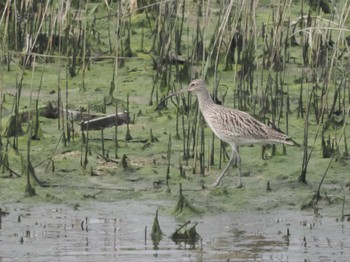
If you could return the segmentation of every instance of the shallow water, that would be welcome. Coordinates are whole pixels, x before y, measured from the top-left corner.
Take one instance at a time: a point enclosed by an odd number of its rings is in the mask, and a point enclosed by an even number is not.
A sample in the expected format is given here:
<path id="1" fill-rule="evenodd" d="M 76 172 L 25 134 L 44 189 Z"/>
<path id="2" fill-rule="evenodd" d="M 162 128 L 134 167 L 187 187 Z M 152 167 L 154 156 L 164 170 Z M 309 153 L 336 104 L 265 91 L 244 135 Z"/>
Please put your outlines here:
<path id="1" fill-rule="evenodd" d="M 193 222 L 198 222 L 197 231 L 201 238 L 195 246 L 184 243 L 175 244 L 169 237 L 179 225 L 173 217 L 159 213 L 159 220 L 164 236 L 157 247 L 153 245 L 150 234 L 155 213 L 160 204 L 164 205 L 167 203 L 129 201 L 103 203 L 95 202 L 77 210 L 65 205 L 44 204 L 30 205 L 19 203 L 2 205 L 2 210 L 10 214 L 3 215 L 0 232 L 0 261 L 161 261 L 350 261 L 350 222 L 341 222 L 333 218 L 322 217 L 303 212 L 289 211 L 222 213 L 214 216 L 196 217 Z M 289 229 L 290 236 L 286 236 Z"/>

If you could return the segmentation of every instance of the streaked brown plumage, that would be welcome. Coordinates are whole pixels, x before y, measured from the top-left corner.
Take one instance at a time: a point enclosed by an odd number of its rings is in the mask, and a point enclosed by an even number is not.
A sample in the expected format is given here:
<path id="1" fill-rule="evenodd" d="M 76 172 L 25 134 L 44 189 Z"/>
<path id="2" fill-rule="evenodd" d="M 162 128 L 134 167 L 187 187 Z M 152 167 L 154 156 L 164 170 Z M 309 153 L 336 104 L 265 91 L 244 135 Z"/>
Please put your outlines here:
<path id="1" fill-rule="evenodd" d="M 242 111 L 215 104 L 210 96 L 210 95 L 203 80 L 197 79 L 191 82 L 187 87 L 182 89 L 175 93 L 170 95 L 171 96 L 187 92 L 192 92 L 196 94 L 198 101 L 200 110 L 206 121 L 209 126 L 219 139 L 229 144 L 232 148 L 230 160 L 220 176 L 215 180 L 214 186 L 219 185 L 223 177 L 227 172 L 231 165 L 237 164 L 239 171 L 239 180 L 238 187 L 242 187 L 241 176 L 241 160 L 237 146 L 256 144 L 278 144 L 295 145 L 288 136 L 273 129 L 262 123 L 247 113 Z"/>

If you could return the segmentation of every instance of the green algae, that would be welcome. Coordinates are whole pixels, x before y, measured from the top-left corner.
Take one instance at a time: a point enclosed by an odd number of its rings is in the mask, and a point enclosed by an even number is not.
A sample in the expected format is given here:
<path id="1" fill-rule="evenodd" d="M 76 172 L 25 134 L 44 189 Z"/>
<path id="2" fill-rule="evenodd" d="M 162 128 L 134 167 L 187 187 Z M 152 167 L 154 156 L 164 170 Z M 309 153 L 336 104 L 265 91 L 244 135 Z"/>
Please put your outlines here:
<path id="1" fill-rule="evenodd" d="M 136 56 L 125 60 L 125 66 L 118 69 L 117 87 L 113 95 L 118 101 L 119 108 L 124 111 L 127 94 L 130 99 L 130 113 L 135 122 L 129 127 L 133 140 L 125 141 L 127 130 L 125 126 L 118 127 L 118 146 L 119 157 L 126 155 L 129 160 L 127 170 L 117 163 L 106 161 L 98 155 L 102 154 L 100 131 L 90 131 L 90 149 L 87 166 L 84 170 L 81 165 L 82 151 L 81 135 L 78 122 L 76 123 L 74 137 L 66 147 L 63 143 L 57 121 L 40 117 L 41 136 L 40 140 L 32 141 L 31 158 L 38 177 L 49 184 L 49 187 L 40 187 L 34 183 L 37 195 L 30 200 L 22 198 L 26 182 L 24 177 L 9 177 L 7 171 L 2 174 L 0 185 L 0 202 L 19 201 L 64 203 L 75 205 L 87 201 L 117 201 L 123 199 L 134 199 L 171 200 L 176 207 L 176 201 L 183 202 L 182 211 L 174 213 L 180 217 L 227 211 L 236 211 L 246 209 L 270 209 L 282 207 L 298 208 L 302 206 L 310 206 L 310 197 L 316 189 L 324 171 L 329 163 L 329 159 L 321 159 L 321 145 L 316 143 L 313 155 L 308 168 L 307 185 L 296 182 L 301 170 L 303 154 L 302 149 L 295 147 L 286 148 L 287 155 L 283 155 L 282 146 L 277 146 L 277 155 L 265 160 L 261 159 L 261 146 L 241 148 L 242 165 L 244 188 L 236 189 L 237 170 L 233 169 L 230 176 L 226 176 L 223 180 L 224 186 L 216 188 L 209 187 L 221 171 L 218 167 L 219 159 L 219 140 L 215 139 L 214 166 L 207 166 L 204 176 L 192 173 L 197 159 L 191 159 L 183 164 L 188 166 L 185 179 L 179 175 L 179 157 L 182 153 L 182 134 L 179 140 L 173 139 L 170 166 L 169 193 L 166 183 L 168 137 L 170 133 L 175 138 L 175 125 L 176 111 L 171 103 L 161 113 L 155 112 L 156 98 L 150 106 L 150 94 L 153 83 L 153 64 L 150 55 L 140 50 L 140 26 L 144 26 L 145 20 L 144 13 L 132 16 L 131 22 L 136 28 L 133 33 L 131 47 Z M 81 75 L 68 79 L 68 106 L 72 109 L 82 106 L 101 113 L 108 92 L 113 71 L 112 58 L 104 61 L 93 63 L 84 80 L 86 91 L 80 92 L 82 81 Z M 33 77 L 28 70 L 24 78 L 21 107 L 32 107 L 29 101 L 29 89 L 33 86 L 36 93 L 41 80 L 41 73 L 44 72 L 40 97 L 40 103 L 57 99 L 57 94 L 49 92 L 57 89 L 57 63 L 52 63 L 44 65 L 39 63 Z M 347 159 L 332 163 L 330 174 L 325 179 L 323 192 L 332 192 L 332 198 L 337 199 L 345 195 L 348 189 L 345 183 L 349 182 Z M 6 101 L 3 105 L 3 120 L 10 115 L 15 86 L 16 70 L 4 73 L 3 82 Z M 298 141 L 302 141 L 304 120 L 296 117 L 296 100 L 291 105 L 291 114 L 289 126 L 289 135 Z M 26 150 L 27 137 L 19 137 L 19 153 L 12 150 L 7 151 L 10 167 L 21 174 L 20 157 Z M 298 97 L 300 85 L 294 83 L 295 78 L 300 75 L 301 67 L 298 63 L 289 68 L 285 78 L 285 85 L 289 86 L 291 97 Z M 105 150 L 111 158 L 117 162 L 122 160 L 114 158 L 115 146 L 114 140 L 115 132 L 113 128 L 105 129 Z M 232 71 L 223 71 L 221 75 L 222 84 L 227 84 L 232 92 Z M 205 147 L 209 147 L 212 132 L 206 127 Z M 316 123 L 311 119 L 310 143 L 317 129 Z M 178 184 L 183 183 L 185 200 L 178 195 Z M 105 24 L 97 22 L 102 32 L 101 40 L 106 38 Z M 108 114 L 115 112 L 115 104 L 111 103 L 106 109 Z M 292 48 L 293 54 L 300 59 L 300 48 Z M 341 204 L 334 200 L 330 210 L 336 209 Z M 329 134 L 336 134 L 339 130 L 335 127 L 329 130 Z M 149 50 L 152 43 L 145 41 L 144 49 Z M 266 184 L 270 180 L 271 192 L 266 192 Z M 259 15 L 258 21 L 266 21 L 265 14 Z M 163 207 L 170 214 L 174 207 Z M 225 105 L 234 106 L 229 99 Z M 156 189 L 154 182 L 162 181 Z M 150 129 L 155 140 L 150 139 Z M 264 78 L 269 72 L 262 72 Z M 97 176 L 91 176 L 91 169 Z M 150 37 L 151 32 L 147 32 L 146 36 Z"/>

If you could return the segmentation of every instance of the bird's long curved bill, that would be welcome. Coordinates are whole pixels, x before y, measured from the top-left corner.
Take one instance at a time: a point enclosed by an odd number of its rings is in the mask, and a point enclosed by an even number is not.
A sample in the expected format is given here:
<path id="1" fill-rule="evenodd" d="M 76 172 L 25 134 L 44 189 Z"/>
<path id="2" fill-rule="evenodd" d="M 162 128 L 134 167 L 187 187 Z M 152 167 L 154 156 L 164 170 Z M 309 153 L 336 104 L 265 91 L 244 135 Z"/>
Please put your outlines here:
<path id="1" fill-rule="evenodd" d="M 174 96 L 176 96 L 186 92 L 189 92 L 189 87 L 184 87 L 186 88 L 183 88 L 175 92 L 170 94 L 163 99 L 166 100 Z"/>
<path id="2" fill-rule="evenodd" d="M 162 99 L 161 100 L 156 108 L 156 110 L 157 110 L 162 107 L 165 101 L 170 98 L 189 91 L 189 87 L 184 87 L 186 88 L 181 89 L 176 92 L 170 94 Z"/>

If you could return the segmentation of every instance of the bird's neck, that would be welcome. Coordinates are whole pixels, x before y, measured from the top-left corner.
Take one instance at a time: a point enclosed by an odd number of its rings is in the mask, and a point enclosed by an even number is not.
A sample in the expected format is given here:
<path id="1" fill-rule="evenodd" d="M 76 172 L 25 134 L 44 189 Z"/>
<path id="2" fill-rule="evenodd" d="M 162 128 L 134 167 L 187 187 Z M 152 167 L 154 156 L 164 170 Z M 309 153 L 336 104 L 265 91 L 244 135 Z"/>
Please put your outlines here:
<path id="1" fill-rule="evenodd" d="M 210 95 L 208 90 L 206 89 L 203 90 L 203 91 L 196 94 L 198 100 L 199 106 L 202 112 L 203 112 L 203 109 L 214 104 L 214 103 Z"/>

